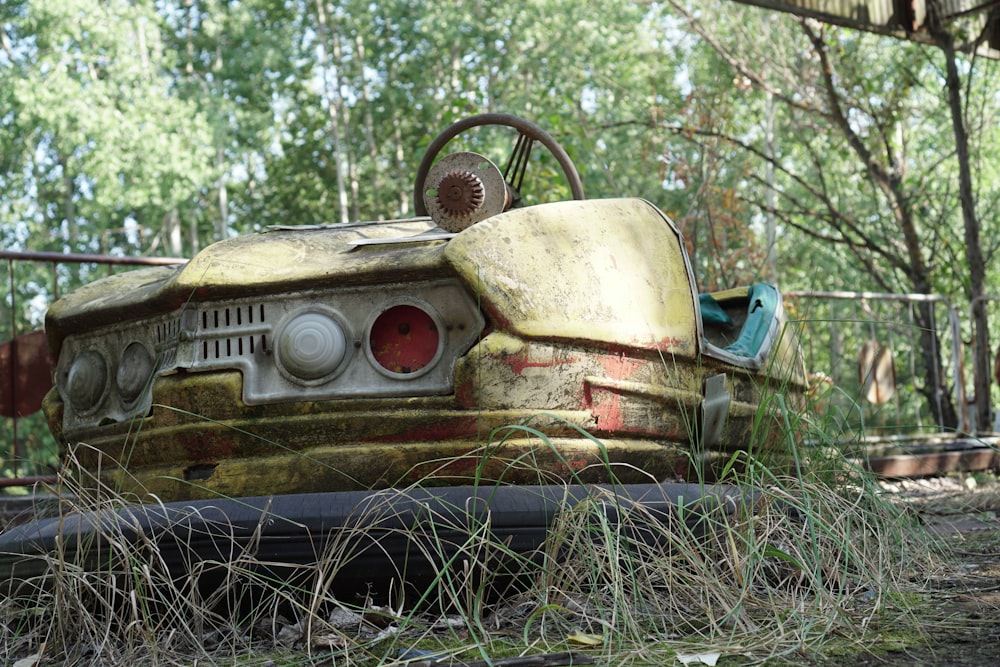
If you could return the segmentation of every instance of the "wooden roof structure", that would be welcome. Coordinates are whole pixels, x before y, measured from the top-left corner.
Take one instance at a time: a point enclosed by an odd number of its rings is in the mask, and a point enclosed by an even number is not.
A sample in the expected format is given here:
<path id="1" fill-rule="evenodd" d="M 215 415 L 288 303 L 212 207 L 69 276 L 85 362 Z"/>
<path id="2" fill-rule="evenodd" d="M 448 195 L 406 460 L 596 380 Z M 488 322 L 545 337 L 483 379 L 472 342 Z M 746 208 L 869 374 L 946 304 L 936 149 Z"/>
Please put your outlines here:
<path id="1" fill-rule="evenodd" d="M 1000 0 L 735 0 L 742 3 L 813 18 L 825 22 L 930 44 L 929 23 L 935 12 L 944 26 L 962 21 L 964 30 L 952 32 L 960 37 L 956 44 L 957 49 L 1000 59 Z"/>

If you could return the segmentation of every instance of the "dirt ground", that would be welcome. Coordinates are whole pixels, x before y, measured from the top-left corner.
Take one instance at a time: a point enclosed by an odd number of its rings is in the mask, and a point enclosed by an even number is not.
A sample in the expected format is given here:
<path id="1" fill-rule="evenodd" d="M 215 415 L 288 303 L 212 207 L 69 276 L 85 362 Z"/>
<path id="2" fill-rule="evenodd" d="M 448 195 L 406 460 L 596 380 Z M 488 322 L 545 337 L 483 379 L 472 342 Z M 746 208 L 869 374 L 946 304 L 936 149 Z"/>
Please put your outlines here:
<path id="1" fill-rule="evenodd" d="M 996 475 L 979 473 L 924 480 L 909 480 L 884 484 L 888 493 L 914 510 L 931 533 L 939 537 L 958 560 L 938 572 L 929 573 L 926 580 L 916 582 L 919 600 L 918 611 L 913 619 L 914 629 L 922 630 L 927 642 L 874 657 L 869 661 L 875 665 L 983 666 L 1000 664 L 1000 517 L 1000 483 Z"/>

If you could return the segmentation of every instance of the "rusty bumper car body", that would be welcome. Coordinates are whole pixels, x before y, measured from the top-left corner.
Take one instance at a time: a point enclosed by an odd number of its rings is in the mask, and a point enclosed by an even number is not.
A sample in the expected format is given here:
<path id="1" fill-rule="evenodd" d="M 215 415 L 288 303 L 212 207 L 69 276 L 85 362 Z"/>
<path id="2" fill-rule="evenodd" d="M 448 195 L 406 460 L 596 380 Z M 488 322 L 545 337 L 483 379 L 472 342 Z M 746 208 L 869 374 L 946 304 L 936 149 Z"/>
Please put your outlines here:
<path id="1" fill-rule="evenodd" d="M 483 157 L 461 152 L 435 162 L 417 181 L 430 215 L 404 220 L 282 228 L 216 243 L 182 266 L 137 270 L 95 282 L 52 304 L 45 325 L 55 365 L 55 385 L 45 401 L 51 428 L 82 466 L 119 490 L 171 500 L 362 490 L 412 485 L 464 485 L 485 480 L 534 485 L 567 480 L 630 483 L 692 478 L 703 460 L 779 440 L 754 434 L 777 391 L 794 403 L 804 390 L 805 372 L 798 346 L 784 324 L 780 294 L 762 283 L 710 295 L 699 294 L 681 236 L 667 215 L 642 199 L 570 200 L 517 208 L 512 179 Z M 537 137 L 531 124 L 517 127 L 520 139 Z"/>

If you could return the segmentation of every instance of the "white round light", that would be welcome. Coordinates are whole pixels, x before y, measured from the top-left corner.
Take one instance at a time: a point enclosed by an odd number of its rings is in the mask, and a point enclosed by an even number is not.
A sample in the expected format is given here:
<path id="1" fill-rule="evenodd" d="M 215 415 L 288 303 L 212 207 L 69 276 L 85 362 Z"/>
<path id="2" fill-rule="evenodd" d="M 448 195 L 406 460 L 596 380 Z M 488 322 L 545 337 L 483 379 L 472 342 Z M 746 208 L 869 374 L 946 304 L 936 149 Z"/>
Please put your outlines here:
<path id="1" fill-rule="evenodd" d="M 334 372 L 344 359 L 346 352 L 346 337 L 342 328 L 333 318 L 323 313 L 315 312 L 308 312 L 297 315 L 284 326 L 278 338 L 276 350 L 279 364 L 290 374 L 304 380 L 317 380 L 325 377 Z"/>
<path id="2" fill-rule="evenodd" d="M 92 409 L 98 405 L 103 397 L 107 387 L 108 379 L 107 366 L 102 356 L 96 350 L 88 350 L 79 355 L 72 363 L 68 371 L 66 381 L 67 396 L 72 407 L 81 411 L 86 411 Z"/>
<path id="3" fill-rule="evenodd" d="M 120 394 L 124 402 L 132 403 L 140 396 L 150 380 L 153 370 L 153 357 L 145 346 L 138 342 L 132 342 L 127 346 L 122 354 L 117 370 L 116 381 Z"/>

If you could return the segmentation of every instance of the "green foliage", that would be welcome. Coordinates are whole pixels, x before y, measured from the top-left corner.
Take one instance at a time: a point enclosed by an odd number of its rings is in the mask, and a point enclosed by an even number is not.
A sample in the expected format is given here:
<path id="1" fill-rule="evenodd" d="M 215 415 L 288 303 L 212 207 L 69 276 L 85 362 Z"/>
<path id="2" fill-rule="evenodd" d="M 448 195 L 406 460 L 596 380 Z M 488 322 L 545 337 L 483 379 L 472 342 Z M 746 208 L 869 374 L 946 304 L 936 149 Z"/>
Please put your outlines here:
<path id="1" fill-rule="evenodd" d="M 15 223 L 5 244 L 57 249 L 92 250 L 127 243 L 132 251 L 188 252 L 213 239 L 275 223 L 312 223 L 405 215 L 412 212 L 409 190 L 424 145 L 451 121 L 472 113 L 491 110 L 515 113 L 537 120 L 568 146 L 596 197 L 655 188 L 656 151 L 644 151 L 641 161 L 626 157 L 641 131 L 604 132 L 604 127 L 626 118 L 642 118 L 672 95 L 660 81 L 664 60 L 636 57 L 655 52 L 642 8 L 626 1 L 605 0 L 589 9 L 601 20 L 581 19 L 573 2 L 533 2 L 522 6 L 445 3 L 330 3 L 257 1 L 233 4 L 214 1 L 159 3 L 154 9 L 81 0 L 64 0 L 12 11 L 3 26 L 14 47 L 2 65 L 17 85 L 4 91 L 12 111 L 5 116 L 3 207 Z M 536 190 L 558 196 L 563 186 L 552 164 L 534 168 Z M 513 136 L 490 138 L 485 151 L 505 160 Z M 114 232 L 123 226 L 147 231 L 144 242 Z"/>
<path id="2" fill-rule="evenodd" d="M 12 47 L 3 66 L 10 111 L 4 116 L 0 150 L 8 161 L 2 199 L 7 225 L 21 245 L 37 249 L 96 251 L 106 244 L 107 235 L 129 225 L 159 227 L 166 213 L 188 206 L 209 171 L 206 124 L 191 103 L 172 94 L 172 85 L 158 28 L 159 18 L 151 9 L 124 2 L 101 3 L 90 0 L 58 0 L 27 5 L 3 23 Z"/>
<path id="3" fill-rule="evenodd" d="M 0 477 L 26 477 L 55 474 L 60 466 L 58 446 L 49 430 L 43 414 L 39 412 L 29 416 L 18 419 L 16 426 L 17 430 L 17 458 L 15 467 L 14 453 L 12 447 L 14 440 L 14 424 L 11 418 L 3 418 L 0 422 L 0 443 L 3 448 L 0 452 Z M 12 487 L 1 491 L 5 494 L 17 495 L 27 493 L 30 489 L 23 487 Z"/>
<path id="4" fill-rule="evenodd" d="M 553 0 L 507 5 L 427 2 L 169 1 L 150 6 L 90 0 L 55 0 L 41 4 L 8 3 L 3 10 L 2 97 L 0 195 L 4 247 L 188 254 L 211 240 L 277 223 L 313 223 L 410 215 L 411 180 L 424 146 L 449 122 L 474 112 L 503 111 L 530 117 L 551 131 L 577 161 L 590 196 L 644 195 L 674 215 L 684 229 L 706 287 L 768 276 L 760 234 L 766 215 L 776 217 L 779 231 L 811 228 L 813 235 L 779 234 L 782 280 L 829 288 L 862 282 L 882 291 L 913 291 L 915 275 L 896 247 L 900 233 L 893 208 L 834 121 L 815 47 L 793 18 L 725 2 L 702 5 L 696 16 L 685 16 L 682 7 L 602 0 L 581 17 L 575 3 Z M 927 47 L 841 29 L 826 29 L 819 36 L 833 64 L 842 111 L 874 162 L 903 187 L 917 224 L 924 264 L 964 263 L 947 108 L 940 90 L 942 67 Z M 996 131 L 996 101 L 988 90 L 994 63 L 970 62 L 968 104 L 985 239 L 1000 192 L 988 147 Z M 566 193 L 554 165 L 540 160 L 533 168 L 533 190 L 558 197 Z M 951 295 L 964 291 L 963 271 L 929 271 L 929 289 Z M 497 135 L 475 146 L 504 161 L 512 137 Z M 774 155 L 777 171 L 769 183 L 761 157 Z"/>
<path id="5" fill-rule="evenodd" d="M 961 306 L 973 290 L 966 252 L 942 57 L 935 48 L 834 27 L 809 28 L 793 17 L 721 1 L 696 5 L 600 0 L 583 13 L 569 0 L 538 0 L 513 4 L 272 0 L 166 0 L 153 4 L 90 0 L 10 1 L 0 11 L 0 248 L 188 256 L 212 240 L 277 224 L 308 224 L 412 215 L 412 179 L 427 144 L 450 122 L 478 111 L 512 112 L 540 123 L 570 151 L 591 197 L 642 196 L 668 212 L 682 229 L 702 290 L 773 278 L 784 288 L 938 292 Z M 965 111 L 988 284 L 995 284 L 1000 170 L 994 156 L 1000 102 L 992 89 L 996 62 L 964 59 Z M 43 266 L 19 269 L 17 303 L 32 327 L 52 295 L 97 276 L 92 268 L 59 268 L 55 280 Z M 536 150 L 528 174 L 528 202 L 563 197 L 568 191 L 555 163 Z M 512 148 L 513 132 L 472 132 L 467 145 L 503 164 Z M 776 238 L 777 255 L 768 256 L 768 229 Z"/>

